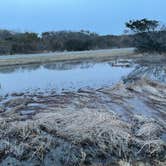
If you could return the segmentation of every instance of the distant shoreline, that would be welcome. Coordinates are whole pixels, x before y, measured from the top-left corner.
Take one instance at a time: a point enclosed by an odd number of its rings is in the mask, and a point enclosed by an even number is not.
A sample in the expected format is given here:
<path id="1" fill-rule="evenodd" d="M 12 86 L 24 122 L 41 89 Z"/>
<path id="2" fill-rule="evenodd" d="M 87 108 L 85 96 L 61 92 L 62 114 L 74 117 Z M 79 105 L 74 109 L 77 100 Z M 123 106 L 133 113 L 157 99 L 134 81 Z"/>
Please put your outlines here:
<path id="1" fill-rule="evenodd" d="M 135 48 L 122 48 L 120 49 L 112 49 L 85 51 L 80 51 L 62 52 L 49 53 L 35 54 L 9 55 L 4 56 L 0 56 L 0 66 L 4 66 L 21 65 L 31 64 L 44 63 L 56 62 L 65 61 L 83 60 L 90 59 L 95 59 L 108 60 L 112 58 L 118 57 L 122 57 L 122 58 L 134 55 L 135 54 L 134 49 Z"/>

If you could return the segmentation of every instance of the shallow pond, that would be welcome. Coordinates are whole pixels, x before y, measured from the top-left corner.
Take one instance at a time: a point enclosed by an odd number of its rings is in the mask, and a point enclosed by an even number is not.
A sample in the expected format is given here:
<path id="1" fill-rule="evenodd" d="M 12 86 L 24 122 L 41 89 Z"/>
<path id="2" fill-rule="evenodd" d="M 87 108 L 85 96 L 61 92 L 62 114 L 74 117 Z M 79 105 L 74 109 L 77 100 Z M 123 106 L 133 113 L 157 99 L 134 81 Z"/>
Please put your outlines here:
<path id="1" fill-rule="evenodd" d="M 67 63 L 54 63 L 33 65 L 2 67 L 0 69 L 0 83 L 1 87 L 0 92 L 1 94 L 8 93 L 20 92 L 31 91 L 45 91 L 54 90 L 58 92 L 65 90 L 71 91 L 73 90 L 77 90 L 81 88 L 100 88 L 104 86 L 108 86 L 112 85 L 116 83 L 122 79 L 122 77 L 127 76 L 134 68 L 134 64 L 130 61 L 124 62 L 126 61 L 119 62 L 115 61 L 107 62 L 87 62 L 83 62 Z"/>
<path id="2" fill-rule="evenodd" d="M 161 63 L 142 63 L 134 62 L 131 60 L 125 60 L 121 59 L 121 60 L 110 61 L 104 62 L 85 61 L 77 62 L 63 62 L 43 64 L 23 65 L 19 66 L 1 67 L 0 70 L 0 95 L 15 93 L 24 92 L 40 92 L 55 91 L 58 93 L 62 91 L 76 91 L 81 88 L 91 88 L 95 89 L 113 85 L 115 84 L 124 78 L 127 78 L 127 80 L 131 80 L 135 77 L 147 77 L 152 80 L 155 80 L 166 83 L 166 67 L 165 62 Z"/>

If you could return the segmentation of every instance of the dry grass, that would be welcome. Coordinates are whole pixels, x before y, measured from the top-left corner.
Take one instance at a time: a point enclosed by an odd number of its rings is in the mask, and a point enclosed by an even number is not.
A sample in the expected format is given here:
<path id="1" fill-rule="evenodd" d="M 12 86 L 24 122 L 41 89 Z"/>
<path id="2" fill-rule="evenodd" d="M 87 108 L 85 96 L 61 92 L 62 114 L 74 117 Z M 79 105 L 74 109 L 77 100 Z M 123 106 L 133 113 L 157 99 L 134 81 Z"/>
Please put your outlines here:
<path id="1" fill-rule="evenodd" d="M 113 114 L 108 112 L 101 111 L 83 110 L 85 111 L 67 112 L 60 112 L 45 114 L 38 114 L 33 121 L 29 120 L 25 122 L 13 122 L 9 123 L 7 122 L 1 121 L 0 133 L 1 139 L 1 148 L 3 144 L 3 149 L 0 148 L 1 160 L 7 156 L 10 155 L 14 156 L 21 161 L 34 160 L 34 159 L 40 162 L 44 162 L 46 156 L 49 151 L 54 150 L 59 147 L 58 153 L 61 154 L 62 165 L 64 164 L 69 165 L 90 163 L 108 160 L 107 162 L 118 161 L 119 158 L 122 158 L 127 161 L 130 156 L 132 158 L 143 154 L 143 155 L 147 154 L 147 157 L 159 155 L 164 152 L 165 148 L 166 148 L 164 144 L 161 140 L 151 139 L 150 140 L 138 139 L 133 135 L 132 130 L 132 125 L 121 120 Z M 140 127 L 141 135 L 144 129 L 144 133 L 151 129 L 143 126 L 143 128 Z M 111 158 L 109 157 L 114 156 L 110 161 L 107 158 Z M 135 149 L 137 146 L 137 150 Z"/>
<path id="2" fill-rule="evenodd" d="M 109 111 L 105 109 L 84 107 L 80 109 L 74 106 L 72 107 L 76 109 L 70 109 L 71 104 L 62 109 L 58 108 L 48 111 L 46 110 L 35 115 L 34 115 L 33 119 L 24 121 L 18 120 L 12 120 L 12 116 L 4 118 L 0 117 L 0 162 L 9 162 L 9 158 L 14 158 L 13 162 L 18 162 L 18 165 L 27 165 L 29 162 L 40 165 L 54 165 L 58 163 L 60 166 L 64 165 L 71 166 L 76 165 L 80 166 L 87 165 L 101 165 L 105 162 L 105 165 L 138 165 L 138 166 L 144 163 L 138 161 L 147 161 L 147 165 L 152 163 L 156 166 L 164 166 L 166 159 L 166 143 L 161 138 L 162 134 L 165 133 L 165 122 L 163 117 L 156 119 L 152 118 L 148 118 L 142 115 L 134 114 L 126 122 L 122 119 L 110 109 Z M 121 83 L 110 89 L 108 88 L 99 91 L 100 93 L 109 95 L 113 101 L 122 104 L 126 103 L 136 95 L 142 96 L 148 103 L 153 102 L 154 111 L 158 113 L 156 108 L 161 98 L 162 106 L 165 102 L 166 92 L 163 85 L 158 83 L 140 79 L 137 83 L 132 82 L 125 85 Z M 85 96 L 89 96 L 92 97 L 92 94 L 88 92 Z M 164 111 L 165 107 L 163 105 L 162 110 Z M 77 100 L 77 104 L 82 101 Z M 88 102 L 90 100 L 84 100 Z"/>
<path id="3" fill-rule="evenodd" d="M 29 55 L 18 55 L 12 56 L 0 57 L 0 66 L 18 65 L 25 64 L 44 63 L 48 62 L 67 61 L 75 60 L 90 59 L 108 59 L 114 57 L 119 57 L 130 56 L 134 54 L 134 49 L 129 49 L 125 48 L 127 49 L 119 49 L 105 50 L 91 51 L 73 52 L 54 53 L 48 54 L 43 54 L 37 55 L 39 54 Z"/>

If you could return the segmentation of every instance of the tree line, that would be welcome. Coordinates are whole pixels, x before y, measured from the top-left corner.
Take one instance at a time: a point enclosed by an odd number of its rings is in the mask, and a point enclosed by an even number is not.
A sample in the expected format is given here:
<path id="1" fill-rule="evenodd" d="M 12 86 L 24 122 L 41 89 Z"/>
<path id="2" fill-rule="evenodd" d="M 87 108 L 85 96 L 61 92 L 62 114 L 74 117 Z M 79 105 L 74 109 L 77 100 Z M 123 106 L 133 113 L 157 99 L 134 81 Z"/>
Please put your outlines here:
<path id="1" fill-rule="evenodd" d="M 132 37 L 129 35 L 116 36 L 114 35 L 99 35 L 95 33 L 87 31 L 82 30 L 78 32 L 71 31 L 45 32 L 40 35 L 36 33 L 26 32 L 24 33 L 14 32 L 6 30 L 0 30 L 0 54 L 6 54 L 27 53 L 36 53 L 40 52 L 59 51 L 79 51 L 88 50 L 101 49 L 112 48 L 127 47 L 131 47 L 133 46 L 132 41 Z"/>
<path id="2" fill-rule="evenodd" d="M 7 30 L 0 30 L 0 54 L 6 54 L 29 53 L 34 53 L 56 51 L 76 51 L 91 50 L 98 49 L 117 48 L 132 47 L 136 47 L 137 51 L 144 52 L 148 51 L 153 52 L 166 52 L 166 30 L 159 27 L 159 22 L 154 20 L 141 19 L 143 20 L 131 20 L 126 23 L 126 27 L 131 30 L 130 33 L 123 35 L 100 35 L 96 33 L 88 31 L 82 30 L 77 32 L 73 31 L 57 31 L 44 32 L 41 34 L 30 32 L 25 32 L 23 33 L 19 32 L 15 32 Z"/>
<path id="3" fill-rule="evenodd" d="M 137 20 L 130 20 L 130 21 L 126 23 L 126 27 L 132 31 L 134 35 L 134 44 L 138 52 L 142 52 L 157 53 L 166 53 L 166 28 L 165 26 L 160 24 L 159 21 L 155 20 L 150 20 L 143 18 L 145 19 Z"/>

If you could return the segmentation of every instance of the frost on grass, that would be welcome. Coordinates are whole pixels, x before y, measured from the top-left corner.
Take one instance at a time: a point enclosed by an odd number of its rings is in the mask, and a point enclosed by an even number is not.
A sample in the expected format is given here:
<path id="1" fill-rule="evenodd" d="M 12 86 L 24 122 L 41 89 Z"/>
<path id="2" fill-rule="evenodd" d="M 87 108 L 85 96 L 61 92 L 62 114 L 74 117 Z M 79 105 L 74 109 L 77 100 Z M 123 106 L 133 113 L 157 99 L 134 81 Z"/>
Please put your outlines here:
<path id="1" fill-rule="evenodd" d="M 56 102 L 57 108 L 48 106 L 48 109 L 45 108 L 30 118 L 22 120 L 18 110 L 11 113 L 3 113 L 0 119 L 0 159 L 1 165 L 34 165 L 67 165 L 71 166 L 76 165 L 100 165 L 104 164 L 111 165 L 125 165 L 134 163 L 143 164 L 165 165 L 166 157 L 166 144 L 162 137 L 166 130 L 165 119 L 166 89 L 165 85 L 143 79 L 140 79 L 135 82 L 121 83 L 112 88 L 105 88 L 94 92 L 93 90 L 85 91 L 81 91 L 74 94 L 68 94 L 70 100 L 65 96 L 63 96 L 67 102 L 67 104 L 58 105 L 58 96 L 50 98 L 52 106 L 54 101 Z M 147 111 L 151 111 L 150 117 L 138 113 L 138 108 L 136 102 L 137 100 L 145 106 L 139 109 L 146 109 Z M 115 111 L 117 108 L 122 110 L 127 114 L 125 119 Z M 42 103 L 46 99 L 42 98 Z M 31 100 L 26 102 L 33 102 Z"/>

